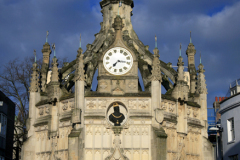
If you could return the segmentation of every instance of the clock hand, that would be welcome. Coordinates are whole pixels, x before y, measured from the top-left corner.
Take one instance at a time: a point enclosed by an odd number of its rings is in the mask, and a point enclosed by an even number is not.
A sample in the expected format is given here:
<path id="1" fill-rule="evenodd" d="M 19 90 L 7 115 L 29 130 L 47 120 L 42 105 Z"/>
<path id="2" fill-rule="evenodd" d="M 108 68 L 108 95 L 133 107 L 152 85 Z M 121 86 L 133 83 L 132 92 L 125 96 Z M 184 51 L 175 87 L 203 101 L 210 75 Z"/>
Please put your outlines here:
<path id="1" fill-rule="evenodd" d="M 113 64 L 113 67 L 115 67 L 118 62 L 122 63 L 126 63 L 126 61 L 124 61 L 118 60 L 117 62 Z"/>
<path id="2" fill-rule="evenodd" d="M 118 62 L 117 60 L 117 62 L 113 64 L 113 67 L 115 67 Z"/>

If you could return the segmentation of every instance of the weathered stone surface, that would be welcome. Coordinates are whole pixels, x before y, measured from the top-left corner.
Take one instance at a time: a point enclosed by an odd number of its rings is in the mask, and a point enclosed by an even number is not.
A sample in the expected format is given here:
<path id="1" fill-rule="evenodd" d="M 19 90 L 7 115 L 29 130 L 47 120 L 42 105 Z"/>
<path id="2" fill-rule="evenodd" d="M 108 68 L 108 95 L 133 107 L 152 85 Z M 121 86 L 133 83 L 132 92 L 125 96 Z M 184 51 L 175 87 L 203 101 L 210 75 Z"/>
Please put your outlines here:
<path id="1" fill-rule="evenodd" d="M 178 60 L 178 68 L 177 73 L 172 67 L 172 63 L 166 63 L 160 60 L 159 50 L 155 47 L 153 55 L 149 50 L 149 46 L 144 45 L 139 39 L 132 26 L 131 19 L 133 4 L 133 0 L 123 0 L 120 8 L 118 0 L 102 0 L 100 4 L 102 8 L 103 20 L 100 32 L 96 34 L 94 42 L 87 45 L 87 49 L 83 55 L 83 50 L 79 47 L 76 60 L 65 64 L 62 69 L 58 69 L 57 58 L 53 57 L 53 66 L 49 69 L 49 56 L 51 52 L 50 45 L 45 43 L 42 51 L 44 55 L 40 81 L 41 93 L 38 85 L 36 65 L 34 65 L 30 90 L 29 117 L 28 138 L 24 144 L 22 155 L 24 160 L 41 159 L 100 160 L 115 158 L 137 160 L 142 159 L 146 160 L 187 159 L 212 160 L 212 145 L 206 140 L 207 132 L 206 120 L 207 110 L 207 93 L 203 65 L 199 65 L 199 71 L 196 73 L 194 57 L 196 51 L 194 45 L 190 43 L 186 52 L 188 56 L 188 74 L 184 73 L 184 64 L 181 56 Z M 104 68 L 103 58 L 107 51 L 115 47 L 121 47 L 129 51 L 133 59 L 133 64 L 131 69 L 123 75 L 113 75 Z M 125 118 L 121 124 L 121 129 L 115 128 L 109 118 L 114 111 L 113 103 L 118 103 L 121 112 Z M 92 91 L 93 77 L 98 69 L 98 85 L 96 91 Z M 139 84 L 139 70 L 143 80 L 144 92 Z M 167 90 L 166 94 L 162 94 L 161 88 L 162 84 Z M 185 75 L 189 75 L 190 79 L 186 79 Z M 52 72 L 47 73 L 51 68 Z"/>

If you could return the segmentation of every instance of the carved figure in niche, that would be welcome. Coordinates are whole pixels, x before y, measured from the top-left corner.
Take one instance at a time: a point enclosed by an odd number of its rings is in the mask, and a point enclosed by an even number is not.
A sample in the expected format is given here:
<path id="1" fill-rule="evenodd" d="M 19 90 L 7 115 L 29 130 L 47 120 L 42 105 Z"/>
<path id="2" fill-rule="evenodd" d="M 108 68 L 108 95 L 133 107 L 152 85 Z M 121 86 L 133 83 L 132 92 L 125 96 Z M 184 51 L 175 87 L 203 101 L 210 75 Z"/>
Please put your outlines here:
<path id="1" fill-rule="evenodd" d="M 125 118 L 125 116 L 121 113 L 120 112 L 119 104 L 118 103 L 114 103 L 113 105 L 114 111 L 114 113 L 110 114 L 109 119 L 113 124 L 114 122 L 114 126 L 121 126 L 121 124 Z"/>

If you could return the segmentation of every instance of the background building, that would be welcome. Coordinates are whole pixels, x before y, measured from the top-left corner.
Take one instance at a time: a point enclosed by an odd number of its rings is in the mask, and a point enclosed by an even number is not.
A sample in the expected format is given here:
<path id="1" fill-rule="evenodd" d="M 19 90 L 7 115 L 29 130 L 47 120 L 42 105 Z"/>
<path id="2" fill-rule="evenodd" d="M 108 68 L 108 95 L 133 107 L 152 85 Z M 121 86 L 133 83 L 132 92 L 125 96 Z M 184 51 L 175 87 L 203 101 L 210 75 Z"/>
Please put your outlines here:
<path id="1" fill-rule="evenodd" d="M 223 159 L 236 160 L 240 159 L 239 158 L 240 152 L 240 115 L 240 84 L 240 79 L 237 80 L 230 84 L 230 90 L 231 96 L 220 102 L 220 108 L 219 112 L 221 115 L 221 126 L 223 129 L 222 135 Z"/>
<path id="2" fill-rule="evenodd" d="M 0 90 L 0 121 L 1 125 L 0 138 L 0 159 L 3 160 L 12 160 L 13 150 L 13 142 L 14 126 L 15 108 L 15 104 L 2 92 Z"/>
<path id="3" fill-rule="evenodd" d="M 208 108 L 208 136 L 209 140 L 213 143 L 215 150 L 215 158 L 218 158 L 220 160 L 223 154 L 222 147 L 221 148 L 222 144 L 221 136 L 222 132 L 220 132 L 221 130 L 221 114 L 219 112 L 220 106 L 220 102 L 228 97 L 215 97 L 215 101 L 212 108 Z M 216 128 L 213 130 L 211 129 Z"/>

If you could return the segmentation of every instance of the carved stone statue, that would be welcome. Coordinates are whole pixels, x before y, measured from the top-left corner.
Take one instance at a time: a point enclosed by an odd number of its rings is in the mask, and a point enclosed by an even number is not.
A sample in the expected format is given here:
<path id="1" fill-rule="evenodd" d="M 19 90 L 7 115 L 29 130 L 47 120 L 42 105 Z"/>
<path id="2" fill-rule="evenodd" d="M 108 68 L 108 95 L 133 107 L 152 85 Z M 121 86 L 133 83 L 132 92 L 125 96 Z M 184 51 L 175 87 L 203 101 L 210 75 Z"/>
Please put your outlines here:
<path id="1" fill-rule="evenodd" d="M 121 126 L 121 124 L 125 118 L 125 117 L 121 112 L 120 114 L 120 109 L 118 103 L 114 103 L 113 105 L 114 111 L 115 112 L 109 115 L 109 119 L 113 124 L 114 122 L 114 126 Z"/>

